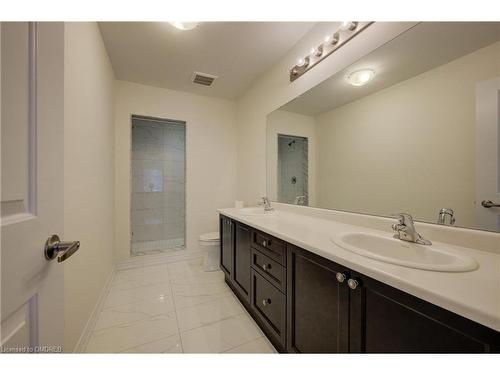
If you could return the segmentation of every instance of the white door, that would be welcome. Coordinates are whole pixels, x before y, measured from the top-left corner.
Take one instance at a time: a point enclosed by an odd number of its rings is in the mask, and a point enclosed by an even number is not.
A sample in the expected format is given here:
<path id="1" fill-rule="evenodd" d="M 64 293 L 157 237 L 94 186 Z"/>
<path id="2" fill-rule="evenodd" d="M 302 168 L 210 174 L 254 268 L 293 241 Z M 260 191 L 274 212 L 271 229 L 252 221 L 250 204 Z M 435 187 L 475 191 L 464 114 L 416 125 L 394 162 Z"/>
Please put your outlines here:
<path id="1" fill-rule="evenodd" d="M 477 83 L 476 100 L 476 218 L 478 228 L 487 230 L 500 231 L 500 208 L 493 205 L 500 205 L 500 102 L 500 77 L 490 80 Z"/>
<path id="2" fill-rule="evenodd" d="M 64 94 L 64 25 L 60 23 L 2 23 L 1 25 L 1 237 L 1 325 L 0 338 L 3 351 L 37 351 L 39 346 L 48 346 L 44 350 L 59 351 L 63 344 L 64 323 L 63 306 L 63 266 L 56 260 L 47 260 L 44 254 L 44 244 L 51 234 L 61 234 L 63 230 L 63 146 Z"/>

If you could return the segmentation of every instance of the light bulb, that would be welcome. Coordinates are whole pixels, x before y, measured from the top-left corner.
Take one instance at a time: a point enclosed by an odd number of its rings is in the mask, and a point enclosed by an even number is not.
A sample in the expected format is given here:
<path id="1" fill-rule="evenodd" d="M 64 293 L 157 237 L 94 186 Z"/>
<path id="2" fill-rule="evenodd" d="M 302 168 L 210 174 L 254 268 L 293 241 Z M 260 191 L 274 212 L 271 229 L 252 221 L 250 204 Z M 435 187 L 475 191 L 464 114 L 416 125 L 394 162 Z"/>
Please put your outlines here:
<path id="1" fill-rule="evenodd" d="M 346 78 L 349 83 L 354 86 L 362 86 L 366 84 L 373 79 L 373 78 L 375 74 L 374 70 L 370 69 L 361 69 L 350 73 Z"/>
<path id="2" fill-rule="evenodd" d="M 191 30 L 197 27 L 200 24 L 197 22 L 169 22 L 171 25 L 180 30 L 185 30 L 183 31 L 190 30 Z"/>
<path id="3" fill-rule="evenodd" d="M 310 51 L 310 55 L 313 56 L 320 57 L 323 53 L 323 43 L 316 48 L 311 48 Z"/>
<path id="4" fill-rule="evenodd" d="M 326 44 L 334 45 L 338 43 L 339 39 L 339 33 L 337 32 L 332 35 L 326 36 L 325 39 L 324 38 Z"/>
<path id="5" fill-rule="evenodd" d="M 301 67 L 305 65 L 306 61 L 305 59 L 301 58 L 299 60 L 298 58 L 297 65 L 297 66 Z"/>
<path id="6" fill-rule="evenodd" d="M 353 31 L 357 26 L 357 22 L 349 21 L 345 21 L 341 23 L 340 29 L 344 31 L 349 30 L 349 31 Z"/>

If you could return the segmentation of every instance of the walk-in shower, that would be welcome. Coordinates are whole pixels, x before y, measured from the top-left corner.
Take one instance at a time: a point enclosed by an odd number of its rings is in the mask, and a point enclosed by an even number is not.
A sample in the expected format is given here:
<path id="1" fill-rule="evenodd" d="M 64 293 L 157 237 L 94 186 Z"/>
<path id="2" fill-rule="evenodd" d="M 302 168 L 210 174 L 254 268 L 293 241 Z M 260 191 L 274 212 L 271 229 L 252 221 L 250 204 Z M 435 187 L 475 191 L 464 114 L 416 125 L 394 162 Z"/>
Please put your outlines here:
<path id="1" fill-rule="evenodd" d="M 284 203 L 298 204 L 307 206 L 309 201 L 308 194 L 308 138 L 289 135 L 278 134 L 278 201 Z"/>
<path id="2" fill-rule="evenodd" d="M 174 250 L 183 249 L 185 245 L 185 183 L 186 177 L 185 168 L 186 130 L 184 122 L 138 116 L 133 115 L 132 120 L 131 201 L 131 255 L 141 255 L 162 252 L 168 250 Z"/>

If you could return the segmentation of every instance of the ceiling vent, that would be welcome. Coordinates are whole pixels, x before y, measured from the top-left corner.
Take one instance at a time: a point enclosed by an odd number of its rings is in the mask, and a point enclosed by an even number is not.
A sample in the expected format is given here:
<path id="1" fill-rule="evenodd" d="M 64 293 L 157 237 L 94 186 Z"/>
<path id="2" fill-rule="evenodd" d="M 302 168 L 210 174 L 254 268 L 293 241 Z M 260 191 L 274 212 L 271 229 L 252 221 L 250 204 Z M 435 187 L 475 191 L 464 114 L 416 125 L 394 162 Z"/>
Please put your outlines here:
<path id="1" fill-rule="evenodd" d="M 211 86 L 215 79 L 219 78 L 216 76 L 205 73 L 198 72 L 194 72 L 192 78 L 193 83 L 202 85 L 207 86 Z"/>

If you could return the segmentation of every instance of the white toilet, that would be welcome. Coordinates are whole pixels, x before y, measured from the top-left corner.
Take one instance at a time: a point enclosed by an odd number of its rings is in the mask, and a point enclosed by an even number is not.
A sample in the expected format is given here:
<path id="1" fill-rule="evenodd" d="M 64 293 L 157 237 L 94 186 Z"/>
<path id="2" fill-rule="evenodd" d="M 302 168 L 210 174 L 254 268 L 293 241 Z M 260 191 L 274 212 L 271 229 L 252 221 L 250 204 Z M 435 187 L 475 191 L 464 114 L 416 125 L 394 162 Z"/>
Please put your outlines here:
<path id="1" fill-rule="evenodd" d="M 203 261 L 203 267 L 206 272 L 219 270 L 220 256 L 220 241 L 219 232 L 211 232 L 203 234 L 199 237 L 199 242 L 200 246 L 203 246 L 206 250 Z"/>

